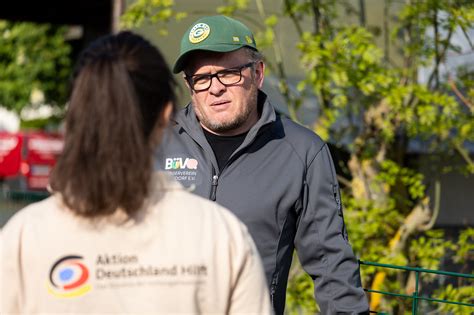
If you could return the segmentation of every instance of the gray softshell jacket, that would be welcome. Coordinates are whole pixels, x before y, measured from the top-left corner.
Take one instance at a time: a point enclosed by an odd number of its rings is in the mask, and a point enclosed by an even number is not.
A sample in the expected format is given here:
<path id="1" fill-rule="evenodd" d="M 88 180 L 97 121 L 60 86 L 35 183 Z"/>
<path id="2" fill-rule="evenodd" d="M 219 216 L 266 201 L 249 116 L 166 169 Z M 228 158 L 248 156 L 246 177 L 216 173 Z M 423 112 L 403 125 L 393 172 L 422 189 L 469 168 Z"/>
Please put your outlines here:
<path id="1" fill-rule="evenodd" d="M 196 194 L 215 201 L 229 209 L 246 224 L 256 244 L 262 259 L 275 312 L 281 315 L 284 310 L 288 275 L 295 247 L 303 268 L 314 280 L 316 299 L 323 314 L 355 314 L 368 312 L 368 303 L 360 282 L 360 276 L 358 263 L 349 244 L 344 222 L 339 190 L 333 163 L 328 147 L 315 133 L 276 113 L 263 92 L 259 92 L 258 102 L 261 115 L 259 120 L 249 131 L 241 146 L 232 154 L 227 163 L 220 172 L 214 153 L 204 135 L 191 104 L 178 112 L 175 118 L 175 123 L 166 133 L 156 157 L 156 167 L 171 174 L 183 185 Z"/>

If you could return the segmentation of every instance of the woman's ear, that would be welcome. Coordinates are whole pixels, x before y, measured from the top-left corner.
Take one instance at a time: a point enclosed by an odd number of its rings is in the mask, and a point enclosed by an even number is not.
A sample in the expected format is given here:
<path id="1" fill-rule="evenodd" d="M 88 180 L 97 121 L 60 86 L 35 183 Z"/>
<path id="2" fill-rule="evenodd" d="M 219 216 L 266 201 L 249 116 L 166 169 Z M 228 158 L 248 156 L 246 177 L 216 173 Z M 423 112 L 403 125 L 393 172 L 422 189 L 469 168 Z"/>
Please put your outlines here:
<path id="1" fill-rule="evenodd" d="M 169 124 L 171 118 L 173 114 L 174 109 L 174 105 L 170 100 L 165 106 L 160 115 L 152 133 L 152 135 L 150 138 L 150 142 L 152 146 L 157 146 L 161 141 L 162 136 L 165 129 Z"/>
<path id="2" fill-rule="evenodd" d="M 170 120 L 173 113 L 173 111 L 174 107 L 172 102 L 170 101 L 165 105 L 165 109 L 163 111 L 163 116 L 162 118 L 166 125 L 167 125 Z"/>
<path id="3" fill-rule="evenodd" d="M 161 113 L 160 117 L 158 117 L 158 119 L 156 127 L 158 129 L 163 129 L 167 127 L 173 114 L 174 108 L 174 106 L 172 102 L 170 100 L 164 107 L 164 108 Z"/>

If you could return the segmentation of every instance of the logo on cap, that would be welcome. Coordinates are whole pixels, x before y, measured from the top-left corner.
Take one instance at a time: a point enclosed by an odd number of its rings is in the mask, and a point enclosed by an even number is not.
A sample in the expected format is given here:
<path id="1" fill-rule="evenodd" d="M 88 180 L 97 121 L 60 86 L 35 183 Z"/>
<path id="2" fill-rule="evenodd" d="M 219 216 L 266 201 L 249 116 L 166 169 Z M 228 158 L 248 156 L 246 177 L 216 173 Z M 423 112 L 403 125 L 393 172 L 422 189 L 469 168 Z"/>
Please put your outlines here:
<path id="1" fill-rule="evenodd" d="M 189 36 L 189 41 L 194 44 L 198 43 L 202 41 L 208 37 L 210 33 L 210 26 L 204 23 L 199 23 L 195 25 L 194 25 L 190 31 Z"/>

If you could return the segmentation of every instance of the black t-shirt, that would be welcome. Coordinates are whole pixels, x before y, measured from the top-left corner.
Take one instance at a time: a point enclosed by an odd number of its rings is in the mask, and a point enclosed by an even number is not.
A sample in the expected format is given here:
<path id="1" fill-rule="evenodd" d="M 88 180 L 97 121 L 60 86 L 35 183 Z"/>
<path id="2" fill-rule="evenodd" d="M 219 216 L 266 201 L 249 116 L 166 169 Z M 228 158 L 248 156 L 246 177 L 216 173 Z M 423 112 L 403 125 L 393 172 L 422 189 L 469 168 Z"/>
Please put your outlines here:
<path id="1" fill-rule="evenodd" d="M 208 142 L 212 148 L 218 162 L 219 170 L 222 170 L 229 158 L 236 149 L 241 145 L 245 138 L 248 132 L 233 136 L 221 136 L 211 133 L 203 128 L 204 135 L 206 136 Z"/>

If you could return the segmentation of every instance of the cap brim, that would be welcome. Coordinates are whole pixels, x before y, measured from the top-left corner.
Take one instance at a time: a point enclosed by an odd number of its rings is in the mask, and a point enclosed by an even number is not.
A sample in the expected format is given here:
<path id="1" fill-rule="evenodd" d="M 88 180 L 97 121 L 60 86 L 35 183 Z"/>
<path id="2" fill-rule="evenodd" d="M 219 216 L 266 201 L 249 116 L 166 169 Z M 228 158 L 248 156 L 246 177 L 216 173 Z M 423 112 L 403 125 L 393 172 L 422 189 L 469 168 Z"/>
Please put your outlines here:
<path id="1" fill-rule="evenodd" d="M 241 48 L 245 46 L 256 49 L 252 47 L 244 44 L 238 43 L 240 44 L 235 44 L 203 45 L 200 46 L 182 53 L 178 58 L 175 63 L 173 69 L 173 73 L 178 73 L 182 71 L 184 67 L 186 59 L 189 57 L 190 53 L 197 51 L 201 51 L 224 52 L 229 52 L 234 51 Z"/>

